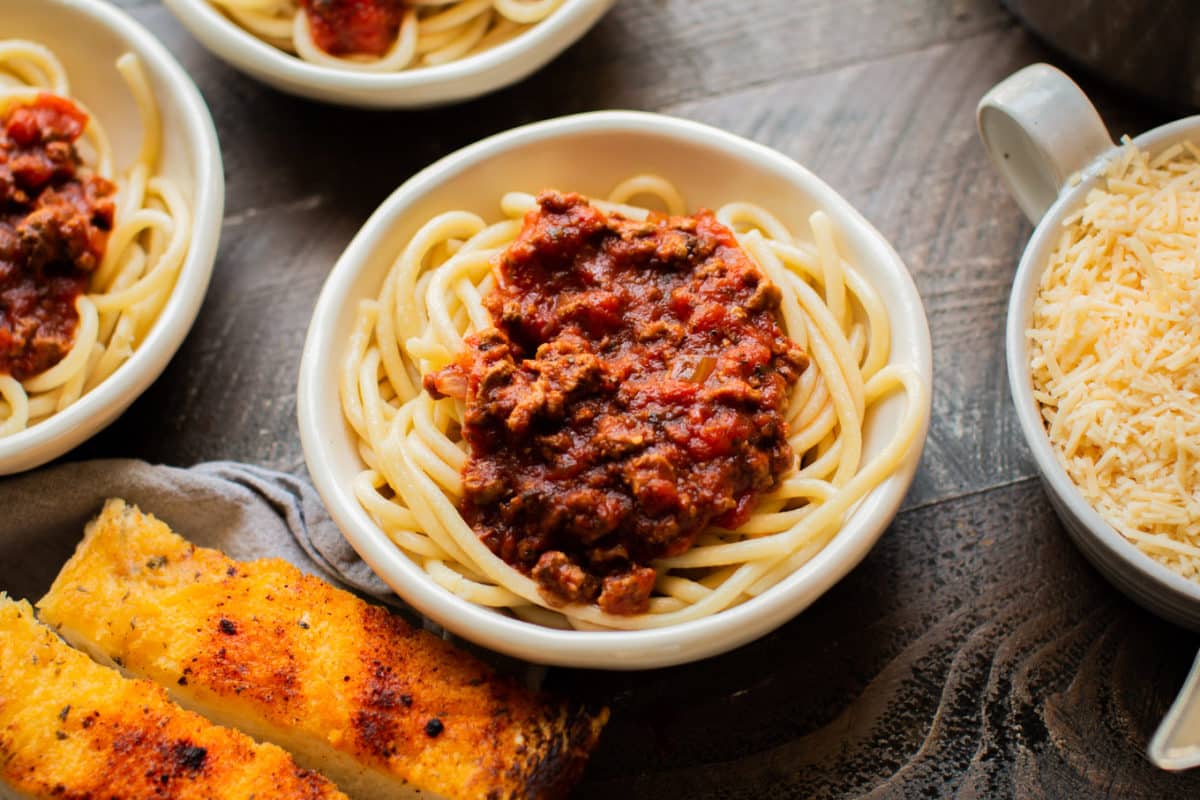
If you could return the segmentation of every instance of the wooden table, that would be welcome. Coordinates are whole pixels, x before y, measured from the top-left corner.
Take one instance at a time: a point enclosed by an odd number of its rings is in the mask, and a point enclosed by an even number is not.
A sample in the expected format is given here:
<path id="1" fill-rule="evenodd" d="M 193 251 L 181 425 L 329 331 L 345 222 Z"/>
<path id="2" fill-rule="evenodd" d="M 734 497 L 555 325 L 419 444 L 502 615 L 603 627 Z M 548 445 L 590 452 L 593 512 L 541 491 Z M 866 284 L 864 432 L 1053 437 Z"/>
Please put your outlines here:
<path id="1" fill-rule="evenodd" d="M 196 326 L 163 377 L 116 423 L 73 457 L 132 456 L 179 465 L 233 458 L 299 473 L 305 469 L 295 421 L 297 366 L 310 312 L 331 265 L 372 209 L 417 169 L 462 145 L 525 122 L 590 109 L 627 107 L 653 110 L 711 123 L 775 148 L 811 168 L 854 203 L 894 244 L 915 276 L 929 315 L 936 357 L 932 424 L 920 471 L 899 518 L 860 567 L 798 618 L 762 640 L 725 656 L 681 668 L 626 674 L 550 671 L 549 684 L 610 701 L 614 716 L 578 795 L 585 798 L 998 797 L 1192 797 L 1200 795 L 1200 773 L 1173 775 L 1155 770 L 1143 757 L 1146 742 L 1179 686 L 1200 640 L 1142 611 L 1105 583 L 1070 544 L 1044 496 L 1010 404 L 1003 358 L 1003 323 L 1013 269 L 1031 229 L 988 164 L 974 132 L 974 105 L 987 88 L 1023 64 L 1056 57 L 1021 30 L 994 0 L 623 0 L 582 42 L 537 75 L 489 98 L 448 109 L 409 113 L 369 113 L 324 107 L 267 90 L 204 52 L 156 0 L 116 0 L 164 40 L 197 81 L 213 112 L 224 151 L 228 185 L 226 217 L 214 279 Z M 1085 81 L 1115 134 L 1138 131 L 1166 120 L 1163 112 Z"/>

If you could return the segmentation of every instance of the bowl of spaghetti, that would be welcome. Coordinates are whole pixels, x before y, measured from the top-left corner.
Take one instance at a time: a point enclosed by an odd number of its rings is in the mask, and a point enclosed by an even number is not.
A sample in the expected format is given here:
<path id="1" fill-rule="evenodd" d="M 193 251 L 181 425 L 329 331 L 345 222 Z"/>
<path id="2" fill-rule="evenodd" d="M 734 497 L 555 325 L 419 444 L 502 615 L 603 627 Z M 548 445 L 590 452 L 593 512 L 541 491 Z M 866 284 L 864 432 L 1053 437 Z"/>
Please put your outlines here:
<path id="1" fill-rule="evenodd" d="M 223 179 L 219 151 L 210 116 L 194 85 L 158 41 L 126 15 L 105 4 L 48 0 L 33 6 L 20 0 L 0 0 L 0 18 L 6 38 L 0 40 L 0 183 L 5 211 L 0 223 L 0 474 L 28 469 L 64 453 L 114 420 L 161 373 L 195 320 L 211 273 L 223 208 Z"/>
<path id="2" fill-rule="evenodd" d="M 202 44 L 237 69 L 282 91 L 317 100 L 351 106 L 390 108 L 425 107 L 469 99 L 517 82 L 543 66 L 587 32 L 616 0 L 166 0 L 166 5 Z"/>
<path id="3" fill-rule="evenodd" d="M 665 666 L 721 653 L 770 631 L 809 605 L 860 561 L 892 520 L 917 468 L 930 412 L 931 348 L 923 307 L 905 265 L 880 234 L 840 196 L 805 169 L 772 150 L 698 123 L 638 112 L 596 112 L 531 125 L 476 143 L 407 180 L 372 216 L 334 267 L 318 301 L 306 341 L 299 384 L 299 420 L 308 468 L 335 521 L 358 552 L 403 598 L 442 626 L 485 647 L 541 663 L 616 669 Z"/>

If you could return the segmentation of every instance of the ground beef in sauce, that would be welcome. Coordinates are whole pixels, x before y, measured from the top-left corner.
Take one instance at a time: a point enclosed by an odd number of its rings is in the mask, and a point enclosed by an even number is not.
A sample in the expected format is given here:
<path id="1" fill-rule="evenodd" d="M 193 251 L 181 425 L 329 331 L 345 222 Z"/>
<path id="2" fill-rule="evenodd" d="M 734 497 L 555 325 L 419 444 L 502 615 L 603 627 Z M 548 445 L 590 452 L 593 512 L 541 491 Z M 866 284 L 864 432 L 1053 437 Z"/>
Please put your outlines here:
<path id="1" fill-rule="evenodd" d="M 738 246 L 733 234 L 707 210 L 690 217 L 655 217 L 643 223 L 604 213 L 578 195 L 544 192 L 516 240 L 495 264 L 499 284 L 484 300 L 496 327 L 469 336 L 465 355 L 444 370 L 425 376 L 425 387 L 433 396 L 466 395 L 465 437 L 470 446 L 461 511 L 491 551 L 533 578 L 550 604 L 596 603 L 609 614 L 645 612 L 655 580 L 654 559 L 685 552 L 705 526 L 735 527 L 747 519 L 759 494 L 773 489 L 793 461 L 784 415 L 790 389 L 809 361 L 798 345 L 784 334 L 777 320 L 780 292 Z"/>
<path id="2" fill-rule="evenodd" d="M 382 56 L 390 50 L 396 41 L 405 11 L 404 0 L 303 0 L 304 9 L 308 16 L 309 26 L 314 43 L 323 51 L 336 56 L 359 55 Z"/>
<path id="3" fill-rule="evenodd" d="M 82 169 L 75 143 L 87 125 L 87 117 L 72 101 L 44 93 L 29 103 L 15 106 L 0 119 L 0 375 L 8 374 L 22 381 L 57 364 L 71 348 L 77 321 L 76 298 L 86 287 L 91 273 L 99 266 L 113 221 L 113 184 Z"/>

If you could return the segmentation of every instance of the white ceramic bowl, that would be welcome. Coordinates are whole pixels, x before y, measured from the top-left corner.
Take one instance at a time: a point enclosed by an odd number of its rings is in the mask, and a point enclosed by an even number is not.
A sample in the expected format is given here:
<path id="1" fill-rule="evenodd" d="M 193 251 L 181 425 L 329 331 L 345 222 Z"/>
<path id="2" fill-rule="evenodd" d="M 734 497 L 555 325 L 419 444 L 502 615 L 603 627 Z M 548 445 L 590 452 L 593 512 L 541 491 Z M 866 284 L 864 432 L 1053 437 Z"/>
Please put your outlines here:
<path id="1" fill-rule="evenodd" d="M 191 244 L 173 292 L 144 342 L 116 372 L 65 410 L 9 437 L 0 437 L 0 475 L 29 469 L 63 454 L 111 423 L 159 376 L 181 344 L 198 313 L 212 271 L 223 216 L 224 183 L 219 145 L 208 109 L 192 81 L 157 39 L 130 17 L 101 0 L 0 0 L 0 38 L 21 38 L 37 41 L 53 50 L 65 66 L 73 95 L 81 100 L 103 124 L 112 142 L 118 169 L 133 162 L 141 142 L 142 126 L 134 100 L 113 62 L 126 51 L 136 53 L 144 65 L 160 107 L 163 128 L 160 173 L 173 178 L 191 206 L 194 227 Z"/>
<path id="2" fill-rule="evenodd" d="M 1027 332 L 1042 274 L 1057 241 L 1062 221 L 1080 205 L 1118 151 L 1093 107 L 1079 88 L 1064 73 L 1043 63 L 1023 69 L 993 88 L 979 103 L 979 130 L 992 159 L 1036 228 L 1021 258 L 1012 288 L 1007 321 L 1006 350 L 1010 387 L 1021 428 L 1034 457 L 1050 500 L 1077 546 L 1110 581 L 1133 600 L 1158 615 L 1193 630 L 1200 630 L 1200 584 L 1178 575 L 1144 553 L 1122 536 L 1091 506 L 1067 474 L 1050 441 L 1033 393 Z M 1134 138 L 1138 147 L 1152 155 L 1181 140 L 1200 141 L 1200 115 L 1172 122 Z"/>
<path id="3" fill-rule="evenodd" d="M 205 47 L 235 68 L 282 91 L 312 99 L 349 106 L 388 108 L 420 108 L 471 99 L 521 80 L 550 61 L 587 32 L 613 4 L 616 0 L 569 0 L 540 23 L 511 40 L 482 53 L 440 65 L 388 73 L 364 73 L 310 63 L 281 50 L 242 28 L 205 0 L 163 0 L 176 17 Z"/>
<path id="4" fill-rule="evenodd" d="M 978 127 L 986 149 L 1018 202 L 1036 227 L 1018 266 L 1008 309 L 1006 348 L 1010 387 L 1022 432 L 1032 452 L 1051 503 L 1077 546 L 1108 580 L 1130 598 L 1153 613 L 1192 630 L 1200 630 L 1200 584 L 1184 578 L 1143 553 L 1099 515 L 1068 476 L 1049 438 L 1033 393 L 1027 332 L 1043 271 L 1056 245 L 1063 220 L 1078 208 L 1091 188 L 1098 184 L 1117 150 L 1089 99 L 1065 74 L 1047 64 L 1035 64 L 1010 76 L 987 93 L 978 105 Z M 1163 769 L 1177 770 L 1200 766 L 1200 655 L 1183 688 L 1146 749 L 1151 762 Z M 1132 139 L 1150 157 L 1180 141 L 1200 142 L 1200 116 L 1191 116 L 1156 128 Z"/>
<path id="5" fill-rule="evenodd" d="M 613 669 L 651 668 L 691 661 L 732 649 L 764 634 L 796 615 L 860 562 L 893 518 L 916 471 L 929 413 L 926 401 L 919 439 L 896 473 L 866 497 L 830 544 L 800 570 L 759 597 L 710 617 L 656 630 L 583 632 L 548 629 L 473 605 L 434 583 L 388 539 L 356 501 L 351 481 L 362 468 L 352 432 L 341 414 L 336 376 L 350 336 L 358 300 L 376 297 L 390 263 L 419 225 L 439 212 L 461 208 L 496 219 L 500 195 L 509 190 L 537 191 L 548 186 L 602 196 L 631 174 L 653 171 L 675 182 L 691 206 L 715 206 L 737 199 L 763 204 L 797 232 L 807 230 L 807 218 L 817 208 L 827 211 L 839 231 L 842 250 L 878 288 L 891 313 L 892 362 L 913 365 L 928 385 L 931 380 L 931 346 L 923 305 L 905 265 L 887 241 L 842 197 L 803 167 L 776 152 L 714 128 L 665 116 L 634 112 L 597 112 L 542 122 L 497 135 L 452 154 L 412 177 L 386 200 L 355 237 L 327 279 L 309 327 L 299 379 L 299 423 L 308 468 L 337 525 L 368 564 L 413 607 L 458 635 L 494 650 L 539 663 Z M 905 399 L 899 395 L 881 402 L 869 417 L 865 437 L 866 453 L 878 452 L 903 412 Z"/>

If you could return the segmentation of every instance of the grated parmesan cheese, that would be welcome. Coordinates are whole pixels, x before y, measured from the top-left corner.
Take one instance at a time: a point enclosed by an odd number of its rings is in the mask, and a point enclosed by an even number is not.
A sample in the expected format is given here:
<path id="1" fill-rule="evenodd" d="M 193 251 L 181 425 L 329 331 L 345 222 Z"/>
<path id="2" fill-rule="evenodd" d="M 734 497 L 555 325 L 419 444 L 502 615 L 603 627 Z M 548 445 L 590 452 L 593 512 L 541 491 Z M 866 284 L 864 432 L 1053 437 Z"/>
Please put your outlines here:
<path id="1" fill-rule="evenodd" d="M 1062 234 L 1042 278 L 1029 331 L 1033 386 L 1050 438 L 1068 474 L 1103 517 L 1144 552 L 1184 576 L 1200 583 L 1200 150 L 1189 142 L 1170 147 L 1152 159 L 1129 142 L 1098 186 L 1090 191 L 1082 208 L 1064 221 Z"/>

